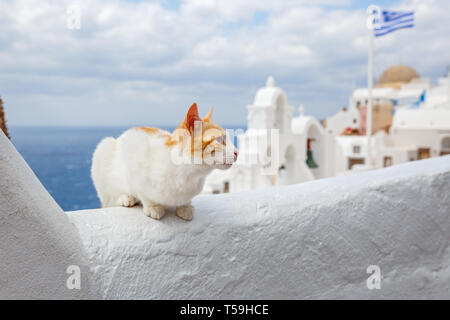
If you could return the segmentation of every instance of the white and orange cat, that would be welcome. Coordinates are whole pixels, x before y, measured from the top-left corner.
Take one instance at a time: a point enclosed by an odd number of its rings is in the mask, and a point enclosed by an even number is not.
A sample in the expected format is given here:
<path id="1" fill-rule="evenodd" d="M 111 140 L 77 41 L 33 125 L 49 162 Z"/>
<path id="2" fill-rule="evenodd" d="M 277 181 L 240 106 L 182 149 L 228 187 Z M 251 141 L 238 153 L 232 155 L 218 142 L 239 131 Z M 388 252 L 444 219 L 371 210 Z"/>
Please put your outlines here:
<path id="1" fill-rule="evenodd" d="M 237 151 L 231 142 L 226 139 L 225 131 L 211 121 L 212 108 L 202 120 L 199 116 L 196 102 L 189 109 L 184 119 L 172 134 L 166 131 L 150 127 L 136 127 L 126 131 L 116 139 L 109 137 L 102 140 L 94 151 L 91 174 L 94 184 L 103 207 L 118 206 L 130 207 L 140 203 L 143 207 L 144 213 L 151 218 L 158 219 L 163 217 L 167 208 L 176 207 L 176 213 L 181 219 L 189 220 L 193 218 L 194 208 L 191 204 L 192 198 L 200 193 L 203 187 L 206 176 L 214 169 L 228 169 L 237 159 Z"/>

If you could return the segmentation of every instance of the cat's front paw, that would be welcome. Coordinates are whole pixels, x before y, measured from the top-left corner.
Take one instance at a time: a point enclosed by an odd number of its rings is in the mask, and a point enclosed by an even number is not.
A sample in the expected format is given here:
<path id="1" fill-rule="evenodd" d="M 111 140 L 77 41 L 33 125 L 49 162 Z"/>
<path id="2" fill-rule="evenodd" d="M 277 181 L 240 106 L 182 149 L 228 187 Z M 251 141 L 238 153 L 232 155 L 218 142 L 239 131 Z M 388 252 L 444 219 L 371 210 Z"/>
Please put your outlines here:
<path id="1" fill-rule="evenodd" d="M 147 216 L 158 220 L 162 218 L 165 214 L 165 210 L 163 206 L 159 205 L 153 205 L 149 206 L 144 206 L 144 212 Z"/>
<path id="2" fill-rule="evenodd" d="M 193 219 L 194 212 L 195 210 L 193 206 L 191 205 L 184 205 L 182 206 L 176 207 L 176 215 L 181 218 L 185 220 L 189 221 Z"/>
<path id="3" fill-rule="evenodd" d="M 137 202 L 136 198 L 130 195 L 128 195 L 124 194 L 120 196 L 118 200 L 120 206 L 127 207 L 133 207 L 136 203 Z"/>

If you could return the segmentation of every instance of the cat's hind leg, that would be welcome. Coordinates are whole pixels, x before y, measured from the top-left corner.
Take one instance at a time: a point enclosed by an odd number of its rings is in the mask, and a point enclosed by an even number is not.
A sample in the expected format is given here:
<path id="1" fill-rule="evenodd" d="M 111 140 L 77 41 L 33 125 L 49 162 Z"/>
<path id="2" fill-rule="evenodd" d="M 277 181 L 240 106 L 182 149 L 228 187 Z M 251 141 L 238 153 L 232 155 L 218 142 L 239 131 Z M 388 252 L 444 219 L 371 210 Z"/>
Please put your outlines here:
<path id="1" fill-rule="evenodd" d="M 137 202 L 137 199 L 131 195 L 123 194 L 118 198 L 118 204 L 121 206 L 126 207 L 130 207 L 134 206 Z"/>
<path id="2" fill-rule="evenodd" d="M 194 211 L 195 211 L 194 207 L 190 204 L 185 205 L 176 207 L 176 215 L 181 218 L 185 220 L 189 221 L 193 219 Z"/>
<path id="3" fill-rule="evenodd" d="M 152 201 L 146 200 L 142 200 L 141 198 L 141 200 L 143 207 L 144 212 L 147 216 L 158 220 L 162 218 L 165 214 L 165 208 L 161 205 Z"/>

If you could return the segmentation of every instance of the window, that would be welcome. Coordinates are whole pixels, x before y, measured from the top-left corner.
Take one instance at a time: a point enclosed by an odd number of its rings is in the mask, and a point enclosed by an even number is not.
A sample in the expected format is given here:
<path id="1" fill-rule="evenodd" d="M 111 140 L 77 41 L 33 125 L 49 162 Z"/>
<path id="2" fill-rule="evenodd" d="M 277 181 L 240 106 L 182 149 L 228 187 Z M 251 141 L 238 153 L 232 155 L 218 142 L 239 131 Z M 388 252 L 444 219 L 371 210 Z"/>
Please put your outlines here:
<path id="1" fill-rule="evenodd" d="M 390 156 L 386 156 L 384 157 L 383 166 L 386 167 L 392 166 L 392 157 Z"/>
<path id="2" fill-rule="evenodd" d="M 430 148 L 419 148 L 418 151 L 418 160 L 430 158 L 431 157 Z"/>
<path id="3" fill-rule="evenodd" d="M 441 152 L 440 154 L 441 156 L 448 155 L 450 154 L 450 137 L 446 137 L 442 139 L 441 148 Z"/>
<path id="4" fill-rule="evenodd" d="M 361 165 L 365 164 L 365 162 L 364 158 L 349 158 L 348 163 L 348 169 L 350 170 L 352 169 L 354 165 L 358 165 L 361 164 Z"/>

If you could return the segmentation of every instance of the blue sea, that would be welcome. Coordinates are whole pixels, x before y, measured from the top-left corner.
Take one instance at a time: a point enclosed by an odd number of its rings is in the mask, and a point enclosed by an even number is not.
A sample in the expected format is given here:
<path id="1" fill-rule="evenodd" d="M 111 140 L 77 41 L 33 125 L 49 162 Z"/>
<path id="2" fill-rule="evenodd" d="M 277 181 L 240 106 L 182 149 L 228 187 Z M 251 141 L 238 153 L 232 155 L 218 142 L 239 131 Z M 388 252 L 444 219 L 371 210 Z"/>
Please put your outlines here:
<path id="1" fill-rule="evenodd" d="M 109 128 L 101 127 L 96 128 L 88 127 L 9 127 L 12 142 L 45 187 L 64 211 L 99 208 L 100 204 L 90 176 L 92 155 L 98 143 L 105 137 L 110 136 L 117 137 L 128 128 L 113 127 Z M 171 128 L 163 128 L 171 132 Z"/>

